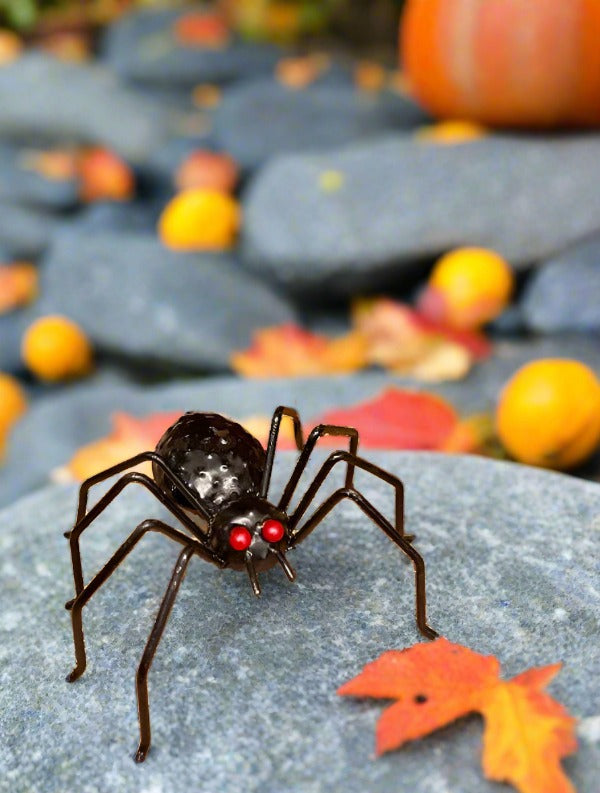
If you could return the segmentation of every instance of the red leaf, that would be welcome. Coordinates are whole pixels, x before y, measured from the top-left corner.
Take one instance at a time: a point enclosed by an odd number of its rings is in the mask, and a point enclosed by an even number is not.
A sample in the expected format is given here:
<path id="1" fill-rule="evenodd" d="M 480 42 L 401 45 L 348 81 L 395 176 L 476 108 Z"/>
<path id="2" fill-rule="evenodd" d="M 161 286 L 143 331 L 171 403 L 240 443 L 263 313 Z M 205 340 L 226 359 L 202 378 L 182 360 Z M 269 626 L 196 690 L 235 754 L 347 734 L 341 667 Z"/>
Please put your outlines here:
<path id="1" fill-rule="evenodd" d="M 420 393 L 394 388 L 389 388 L 377 397 L 352 407 L 329 411 L 314 420 L 314 424 L 323 423 L 345 425 L 358 428 L 362 447 L 374 449 L 422 449 L 437 450 L 442 448 L 457 426 L 459 419 L 453 407 L 439 396 L 429 393 Z"/>

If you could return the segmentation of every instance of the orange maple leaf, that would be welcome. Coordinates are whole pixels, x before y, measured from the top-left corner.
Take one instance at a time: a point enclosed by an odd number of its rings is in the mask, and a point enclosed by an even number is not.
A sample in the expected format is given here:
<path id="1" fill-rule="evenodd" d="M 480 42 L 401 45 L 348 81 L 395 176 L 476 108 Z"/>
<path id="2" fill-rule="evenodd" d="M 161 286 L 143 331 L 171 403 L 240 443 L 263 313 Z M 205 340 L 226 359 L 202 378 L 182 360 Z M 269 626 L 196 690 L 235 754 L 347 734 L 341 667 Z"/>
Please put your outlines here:
<path id="1" fill-rule="evenodd" d="M 36 267 L 28 263 L 19 262 L 8 265 L 0 265 L 0 315 L 30 302 L 37 296 L 38 286 L 38 273 Z"/>
<path id="2" fill-rule="evenodd" d="M 113 429 L 109 435 L 84 446 L 77 451 L 66 465 L 54 470 L 51 475 L 52 480 L 62 482 L 81 481 L 139 453 L 153 449 L 164 432 L 178 419 L 182 412 L 156 413 L 140 419 L 123 412 L 115 413 L 111 418 Z M 145 464 L 139 468 L 149 473 L 151 464 Z"/>
<path id="3" fill-rule="evenodd" d="M 253 343 L 249 349 L 234 353 L 231 358 L 231 365 L 234 370 L 247 377 L 308 376 L 356 371 L 365 365 L 365 342 L 362 334 L 352 333 L 333 339 L 312 333 L 292 324 L 260 329 L 253 337 Z"/>
<path id="4" fill-rule="evenodd" d="M 382 714 L 376 729 L 376 752 L 380 754 L 400 747 L 407 741 L 421 738 L 461 717 L 473 712 L 480 712 L 485 720 L 483 759 L 484 774 L 490 779 L 511 783 L 522 793 L 575 793 L 560 764 L 562 758 L 576 751 L 577 746 L 574 731 L 576 720 L 543 690 L 560 669 L 560 664 L 530 670 L 508 681 L 499 679 L 500 665 L 495 657 L 482 655 L 440 637 L 435 642 L 418 644 L 404 651 L 388 651 L 364 668 L 363 672 L 337 690 L 340 695 L 399 700 Z"/>

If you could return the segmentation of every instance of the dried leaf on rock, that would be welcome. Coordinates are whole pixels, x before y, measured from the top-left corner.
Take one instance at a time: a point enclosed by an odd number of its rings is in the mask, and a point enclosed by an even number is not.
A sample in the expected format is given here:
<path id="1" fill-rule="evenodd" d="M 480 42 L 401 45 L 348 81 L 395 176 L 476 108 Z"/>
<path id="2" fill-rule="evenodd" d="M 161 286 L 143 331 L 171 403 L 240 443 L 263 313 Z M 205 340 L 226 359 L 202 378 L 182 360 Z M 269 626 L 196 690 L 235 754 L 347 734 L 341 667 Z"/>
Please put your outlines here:
<path id="1" fill-rule="evenodd" d="M 230 30 L 221 16 L 216 13 L 197 11 L 192 11 L 179 17 L 173 25 L 173 35 L 179 46 L 218 49 L 224 47 L 228 44 L 230 37 Z"/>
<path id="2" fill-rule="evenodd" d="M 437 395 L 428 393 L 421 393 L 395 388 L 389 388 L 376 397 L 352 407 L 336 409 L 322 414 L 313 423 L 335 424 L 354 427 L 359 430 L 361 447 L 375 449 L 422 449 L 441 450 L 452 436 L 459 424 L 459 418 L 453 406 Z"/>
<path id="3" fill-rule="evenodd" d="M 380 754 L 401 747 L 405 742 L 421 738 L 469 713 L 480 712 L 485 720 L 483 766 L 486 778 L 511 783 L 522 793 L 575 793 L 561 766 L 560 759 L 576 751 L 575 719 L 543 690 L 559 670 L 560 664 L 528 671 L 508 681 L 499 679 L 500 663 L 492 656 L 485 656 L 441 638 L 431 643 L 422 643 L 402 651 L 388 651 L 366 666 L 361 673 L 338 690 L 340 695 L 398 700 L 381 715 L 376 732 L 376 752 Z"/>
<path id="4" fill-rule="evenodd" d="M 408 306 L 386 298 L 357 301 L 353 308 L 353 319 L 356 330 L 364 335 L 368 346 L 368 362 L 382 366 L 395 373 L 414 377 L 423 381 L 432 382 L 459 379 L 467 374 L 475 360 L 485 357 L 491 350 L 489 343 L 481 334 L 449 329 L 435 324 Z"/>
<path id="5" fill-rule="evenodd" d="M 352 333 L 333 339 L 312 333 L 292 324 L 264 328 L 255 334 L 250 348 L 233 354 L 231 358 L 232 369 L 247 377 L 280 377 L 308 376 L 356 371 L 365 365 L 365 342 L 362 334 Z"/>
<path id="6" fill-rule="evenodd" d="M 0 314 L 6 313 L 29 303 L 37 296 L 38 286 L 38 276 L 37 269 L 30 263 L 14 263 L 9 265 L 0 265 Z"/>
<path id="7" fill-rule="evenodd" d="M 66 465 L 53 471 L 51 476 L 54 481 L 83 481 L 89 477 L 137 454 L 154 449 L 158 441 L 167 428 L 179 418 L 181 411 L 176 412 L 158 413 L 140 419 L 123 412 L 115 413 L 112 417 L 112 432 L 107 436 L 80 448 Z M 148 462 L 139 468 L 147 473 L 152 469 Z"/>

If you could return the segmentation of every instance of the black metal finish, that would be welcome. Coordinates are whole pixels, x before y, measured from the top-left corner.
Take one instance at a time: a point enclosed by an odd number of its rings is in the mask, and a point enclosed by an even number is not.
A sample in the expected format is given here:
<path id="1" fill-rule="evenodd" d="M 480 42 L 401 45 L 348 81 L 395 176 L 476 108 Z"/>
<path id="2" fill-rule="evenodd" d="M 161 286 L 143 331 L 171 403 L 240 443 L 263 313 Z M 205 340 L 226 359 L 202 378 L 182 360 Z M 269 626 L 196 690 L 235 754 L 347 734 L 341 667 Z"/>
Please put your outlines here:
<path id="1" fill-rule="evenodd" d="M 188 412 L 166 431 L 153 452 L 142 453 L 87 480 L 81 485 L 74 529 L 66 534 L 70 543 L 76 597 L 65 605 L 71 612 L 76 664 L 66 680 L 73 683 L 87 668 L 82 615 L 83 608 L 148 531 L 158 532 L 183 546 L 137 671 L 136 686 L 141 740 L 134 759 L 144 761 L 150 746 L 151 735 L 147 680 L 151 664 L 192 555 L 218 566 L 247 572 L 254 595 L 261 595 L 258 573 L 279 565 L 290 581 L 297 577 L 285 554 L 299 545 L 342 499 L 352 500 L 412 562 L 415 573 L 417 626 L 426 639 L 438 636 L 427 624 L 424 560 L 411 544 L 412 536 L 404 534 L 404 492 L 401 480 L 357 455 L 359 438 L 356 429 L 327 425 L 315 427 L 304 444 L 301 422 L 296 410 L 281 406 L 274 412 L 266 452 L 258 441 L 239 424 L 215 413 Z M 177 530 L 156 519 L 141 522 L 100 571 L 85 586 L 78 538 L 129 483 L 145 486 L 171 513 L 186 531 Z M 300 455 L 277 506 L 267 499 L 280 425 L 285 416 L 293 420 L 295 441 Z M 354 486 L 354 472 L 357 467 L 390 484 L 395 490 L 395 526 L 390 523 Z M 318 440 L 325 435 L 348 437 L 349 451 L 335 451 L 328 457 L 291 514 L 288 507 Z M 300 522 L 331 471 L 339 462 L 346 465 L 345 485 L 329 496 L 304 523 Z M 88 512 L 86 503 L 91 486 L 150 460 L 154 478 L 133 471 L 124 474 Z"/>

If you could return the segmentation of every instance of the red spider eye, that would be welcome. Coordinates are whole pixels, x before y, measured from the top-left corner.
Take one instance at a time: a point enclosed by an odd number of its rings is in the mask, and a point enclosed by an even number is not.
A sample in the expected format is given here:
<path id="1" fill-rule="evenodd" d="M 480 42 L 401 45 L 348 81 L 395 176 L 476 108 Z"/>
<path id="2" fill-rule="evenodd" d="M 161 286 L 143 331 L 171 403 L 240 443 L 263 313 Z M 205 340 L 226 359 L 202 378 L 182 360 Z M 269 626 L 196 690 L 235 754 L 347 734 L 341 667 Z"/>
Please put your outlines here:
<path id="1" fill-rule="evenodd" d="M 242 526 L 236 526 L 231 529 L 229 536 L 229 543 L 232 548 L 237 551 L 242 551 L 247 549 L 250 545 L 252 540 L 252 536 L 247 528 Z"/>
<path id="2" fill-rule="evenodd" d="M 262 536 L 264 540 L 270 543 L 274 543 L 278 542 L 283 538 L 285 531 L 282 523 L 274 519 L 270 519 L 265 522 L 262 529 Z"/>

